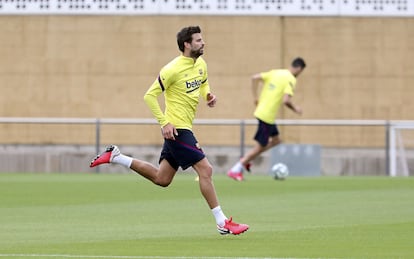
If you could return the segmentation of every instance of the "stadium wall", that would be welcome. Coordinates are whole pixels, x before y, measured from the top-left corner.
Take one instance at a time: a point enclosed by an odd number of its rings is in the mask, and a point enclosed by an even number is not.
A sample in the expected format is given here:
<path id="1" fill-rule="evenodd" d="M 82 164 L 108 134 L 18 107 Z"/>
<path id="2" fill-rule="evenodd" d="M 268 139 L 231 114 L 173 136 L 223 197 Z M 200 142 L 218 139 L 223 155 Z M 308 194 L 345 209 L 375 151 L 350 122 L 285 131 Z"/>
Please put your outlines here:
<path id="1" fill-rule="evenodd" d="M 124 167 L 119 165 L 104 166 L 97 168 L 89 168 L 89 164 L 96 151 L 93 146 L 73 145 L 0 145 L 0 172 L 33 173 L 80 173 L 78 172 L 95 173 L 97 169 L 101 173 L 134 173 Z M 378 149 L 343 148 L 322 148 L 320 160 L 320 175 L 325 176 L 351 176 L 355 175 L 378 176 L 387 176 L 384 150 Z M 215 174 L 224 174 L 240 157 L 238 148 L 222 146 L 204 146 L 203 148 L 209 161 L 213 166 Z M 135 157 L 140 158 L 153 164 L 158 163 L 161 146 L 157 145 L 146 146 L 144 145 L 135 146 L 127 145 L 122 145 L 120 148 L 124 154 Z M 271 161 L 271 152 L 266 152 L 253 161 L 252 172 L 255 175 L 264 175 L 270 173 Z M 414 165 L 414 151 L 409 151 L 407 155 L 409 166 L 412 169 Z M 190 168 L 184 172 L 188 174 L 195 174 L 194 169 Z M 297 176 L 297 172 L 291 172 L 291 176 Z"/>
<path id="2" fill-rule="evenodd" d="M 156 77 L 160 68 L 179 53 L 175 41 L 175 34 L 181 27 L 196 24 L 201 25 L 206 45 L 205 57 L 209 66 L 209 82 L 219 101 L 217 108 L 211 109 L 201 103 L 197 118 L 251 118 L 254 108 L 250 86 L 250 77 L 253 73 L 288 66 L 290 60 L 297 56 L 305 57 L 308 65 L 306 71 L 300 76 L 294 101 L 303 107 L 304 115 L 300 118 L 284 108 L 278 118 L 287 119 L 389 119 L 396 120 L 413 119 L 414 102 L 412 102 L 414 78 L 411 62 L 414 56 L 414 18 L 301 17 L 247 16 L 50 16 L 0 16 L 0 89 L 0 116 L 27 117 L 93 117 L 150 118 L 151 114 L 143 102 L 143 94 Z M 384 147 L 384 129 L 360 127 L 345 128 L 317 127 L 282 127 L 281 131 L 286 142 L 303 143 L 316 143 L 330 147 Z M 0 125 L 0 144 L 93 144 L 95 131 L 92 126 Z M 105 126 L 102 130 L 103 143 L 111 143 L 141 145 L 160 144 L 159 126 Z M 238 129 L 231 126 L 221 126 L 214 130 L 209 126 L 198 126 L 194 131 L 203 145 L 239 145 Z M 255 128 L 249 127 L 246 133 L 248 145 L 253 143 L 251 139 Z"/>

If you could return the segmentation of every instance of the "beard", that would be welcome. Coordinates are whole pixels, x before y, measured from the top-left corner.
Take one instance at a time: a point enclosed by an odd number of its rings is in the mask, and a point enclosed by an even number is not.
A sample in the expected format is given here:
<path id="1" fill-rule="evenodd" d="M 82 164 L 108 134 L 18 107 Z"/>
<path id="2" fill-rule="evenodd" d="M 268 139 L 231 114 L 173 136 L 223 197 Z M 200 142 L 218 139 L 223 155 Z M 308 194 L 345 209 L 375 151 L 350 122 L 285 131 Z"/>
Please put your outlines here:
<path id="1" fill-rule="evenodd" d="M 203 48 L 201 48 L 197 50 L 191 50 L 190 55 L 192 58 L 197 58 L 202 55 L 203 55 Z"/>

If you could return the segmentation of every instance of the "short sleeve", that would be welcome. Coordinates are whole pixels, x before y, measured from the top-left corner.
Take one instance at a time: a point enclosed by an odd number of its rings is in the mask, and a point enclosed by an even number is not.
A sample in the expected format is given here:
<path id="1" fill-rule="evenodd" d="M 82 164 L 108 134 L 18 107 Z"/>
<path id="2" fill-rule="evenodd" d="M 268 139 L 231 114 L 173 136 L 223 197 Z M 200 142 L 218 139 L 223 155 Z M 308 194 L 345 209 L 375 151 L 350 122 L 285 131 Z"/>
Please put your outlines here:
<path id="1" fill-rule="evenodd" d="M 294 91 L 295 85 L 296 84 L 293 80 L 289 80 L 286 85 L 284 90 L 284 94 L 288 94 L 288 95 L 292 96 L 294 95 Z"/>
<path id="2" fill-rule="evenodd" d="M 274 70 L 270 70 L 270 71 L 260 73 L 261 77 L 263 80 L 264 81 L 270 80 L 268 79 L 271 78 L 273 71 Z"/>

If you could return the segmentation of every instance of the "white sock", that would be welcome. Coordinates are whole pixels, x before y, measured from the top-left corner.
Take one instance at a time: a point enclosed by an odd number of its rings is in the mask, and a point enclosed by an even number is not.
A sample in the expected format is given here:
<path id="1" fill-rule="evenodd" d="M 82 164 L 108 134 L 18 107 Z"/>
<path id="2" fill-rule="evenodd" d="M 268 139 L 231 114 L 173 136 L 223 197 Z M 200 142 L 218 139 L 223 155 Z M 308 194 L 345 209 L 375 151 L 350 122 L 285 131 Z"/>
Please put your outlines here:
<path id="1" fill-rule="evenodd" d="M 217 226 L 224 226 L 225 222 L 225 221 L 227 218 L 224 214 L 220 206 L 218 206 L 214 208 L 213 207 L 212 212 L 215 218 Z"/>
<path id="2" fill-rule="evenodd" d="M 243 171 L 243 166 L 241 162 L 240 161 L 236 163 L 231 169 L 232 172 L 236 172 L 239 173 Z"/>
<path id="3" fill-rule="evenodd" d="M 128 168 L 130 168 L 131 164 L 132 164 L 133 158 L 126 156 L 122 154 L 119 155 L 114 157 L 112 161 L 112 163 L 119 164 L 124 166 Z"/>

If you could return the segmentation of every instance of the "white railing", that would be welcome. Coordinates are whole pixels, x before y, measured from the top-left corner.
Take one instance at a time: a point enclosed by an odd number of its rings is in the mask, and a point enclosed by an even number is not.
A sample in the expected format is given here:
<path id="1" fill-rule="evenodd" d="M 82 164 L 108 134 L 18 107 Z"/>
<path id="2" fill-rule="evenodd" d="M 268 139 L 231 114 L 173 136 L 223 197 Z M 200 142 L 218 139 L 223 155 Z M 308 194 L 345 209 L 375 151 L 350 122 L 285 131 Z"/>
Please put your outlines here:
<path id="1" fill-rule="evenodd" d="M 397 176 L 397 148 L 396 129 L 414 129 L 414 121 L 380 120 L 281 120 L 277 120 L 277 125 L 304 126 L 375 126 L 384 127 L 386 132 L 384 138 L 386 158 L 386 165 L 387 171 L 390 176 Z M 143 118 L 136 119 L 120 118 L 64 118 L 42 117 L 0 117 L 0 124 L 82 124 L 95 125 L 96 138 L 95 143 L 96 149 L 96 153 L 100 153 L 101 133 L 101 125 L 115 124 L 118 125 L 153 125 L 157 124 L 156 120 Z M 253 119 L 196 119 L 193 124 L 200 125 L 232 125 L 240 127 L 240 155 L 244 155 L 245 139 L 245 125 L 257 125 L 257 120 Z"/>
<path id="2" fill-rule="evenodd" d="M 267 15 L 290 16 L 392 16 L 409 17 L 414 15 L 414 1 L 349 1 L 337 0 L 325 1 L 305 0 L 275 1 L 258 1 L 254 0 L 232 1 L 211 0 L 207 1 L 187 0 L 178 1 L 174 0 L 143 0 L 139 1 L 123 0 L 111 1 L 107 0 L 103 1 L 90 0 L 74 1 L 43 1 L 25 0 L 9 1 L 0 1 L 0 15 L 28 15 L 26 14 L 55 15 L 128 15 Z"/>

